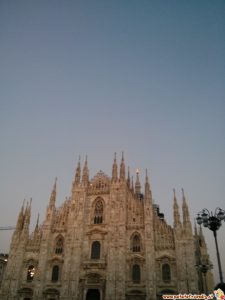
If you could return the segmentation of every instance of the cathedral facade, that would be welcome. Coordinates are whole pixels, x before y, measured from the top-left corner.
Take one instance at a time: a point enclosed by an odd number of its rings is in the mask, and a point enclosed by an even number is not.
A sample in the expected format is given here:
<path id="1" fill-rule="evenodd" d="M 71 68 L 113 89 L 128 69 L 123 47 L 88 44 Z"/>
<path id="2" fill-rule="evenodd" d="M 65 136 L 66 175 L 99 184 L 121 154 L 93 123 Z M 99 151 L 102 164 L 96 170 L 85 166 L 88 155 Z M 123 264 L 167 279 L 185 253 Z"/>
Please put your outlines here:
<path id="1" fill-rule="evenodd" d="M 125 164 L 123 155 L 119 167 L 115 156 L 112 168 L 112 174 L 110 178 L 100 170 L 90 181 L 87 158 L 81 171 L 80 160 L 77 166 L 70 196 L 58 209 L 55 205 L 56 199 L 56 181 L 53 188 L 48 205 L 45 218 L 41 225 L 37 224 L 31 235 L 29 229 L 31 210 L 31 203 L 22 207 L 18 217 L 16 228 L 13 234 L 9 254 L 8 262 L 0 292 L 0 299 L 7 300 L 41 300 L 45 299 L 54 300 L 153 300 L 160 299 L 163 294 L 200 293 L 203 285 L 202 279 L 196 268 L 196 263 L 208 257 L 206 246 L 201 232 L 193 234 L 190 220 L 188 207 L 183 190 L 182 209 L 182 219 L 180 215 L 175 190 L 173 207 L 174 221 L 173 227 L 167 224 L 157 205 L 153 203 L 151 190 L 147 172 L 145 180 L 144 193 L 142 193 L 139 178 L 137 171 L 135 183 L 125 171 Z"/>

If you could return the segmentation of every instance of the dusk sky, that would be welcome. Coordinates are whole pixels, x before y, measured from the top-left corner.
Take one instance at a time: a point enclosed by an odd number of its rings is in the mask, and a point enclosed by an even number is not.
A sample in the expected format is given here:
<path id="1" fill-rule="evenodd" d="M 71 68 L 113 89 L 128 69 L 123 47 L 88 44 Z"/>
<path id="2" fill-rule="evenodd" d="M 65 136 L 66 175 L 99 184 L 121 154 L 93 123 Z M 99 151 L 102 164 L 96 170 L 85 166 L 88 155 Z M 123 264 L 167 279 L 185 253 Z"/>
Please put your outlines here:
<path id="1" fill-rule="evenodd" d="M 0 3 L 0 139 L 1 143 L 0 160 L 0 226 L 14 226 L 24 198 L 28 200 L 32 196 L 32 229 L 39 211 L 42 223 L 55 177 L 58 176 L 57 197 L 57 206 L 61 205 L 66 196 L 70 196 L 76 165 L 80 154 L 82 164 L 87 153 L 91 178 L 100 169 L 110 176 L 114 153 L 116 151 L 119 163 L 124 150 L 126 166 L 130 166 L 132 174 L 139 168 L 143 187 L 145 168 L 148 169 L 154 201 L 159 205 L 169 224 L 173 225 L 173 188 L 176 188 L 178 201 L 181 208 L 181 187 L 185 192 L 192 222 L 198 212 L 205 207 L 213 211 L 218 207 L 225 209 L 225 2 L 206 0 L 146 0 L 135 1 L 131 0 L 53 1 L 2 1 Z M 213 234 L 208 229 L 204 230 L 214 268 L 216 283 L 218 280 L 218 271 Z M 225 278 L 225 222 L 223 222 L 218 237 L 224 276 Z M 0 253 L 8 252 L 12 231 L 0 231 Z"/>

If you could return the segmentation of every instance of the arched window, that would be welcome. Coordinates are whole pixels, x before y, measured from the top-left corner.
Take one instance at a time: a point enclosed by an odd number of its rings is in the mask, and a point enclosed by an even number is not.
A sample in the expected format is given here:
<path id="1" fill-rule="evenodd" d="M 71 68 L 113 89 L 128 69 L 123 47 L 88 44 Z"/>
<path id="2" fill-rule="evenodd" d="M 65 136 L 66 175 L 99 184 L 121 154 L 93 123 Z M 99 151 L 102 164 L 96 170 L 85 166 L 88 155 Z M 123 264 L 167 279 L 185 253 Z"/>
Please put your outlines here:
<path id="1" fill-rule="evenodd" d="M 138 264 L 134 264 L 132 268 L 132 279 L 134 283 L 140 283 L 141 276 L 141 272 L 140 267 Z"/>
<path id="2" fill-rule="evenodd" d="M 29 265 L 29 266 L 27 270 L 27 281 L 29 281 L 29 282 L 33 281 L 33 280 L 35 273 L 35 267 L 33 265 Z"/>
<path id="3" fill-rule="evenodd" d="M 99 241 L 94 241 L 92 244 L 91 255 L 91 259 L 99 259 L 100 257 L 100 250 L 101 246 Z"/>
<path id="4" fill-rule="evenodd" d="M 141 243 L 140 236 L 137 234 L 135 234 L 132 239 L 131 250 L 134 252 L 140 252 L 141 250 Z"/>
<path id="5" fill-rule="evenodd" d="M 96 202 L 95 206 L 94 215 L 94 224 L 102 224 L 103 222 L 103 203 L 101 199 L 100 199 Z"/>
<path id="6" fill-rule="evenodd" d="M 169 282 L 171 279 L 171 274 L 170 265 L 166 263 L 167 264 L 163 264 L 162 267 L 162 278 L 164 282 Z"/>
<path id="7" fill-rule="evenodd" d="M 58 236 L 60 237 L 57 237 L 55 247 L 55 254 L 61 254 L 63 253 L 63 249 L 64 241 L 62 236 Z"/>
<path id="8" fill-rule="evenodd" d="M 59 266 L 58 265 L 54 265 L 52 269 L 52 281 L 58 281 L 59 277 Z"/>

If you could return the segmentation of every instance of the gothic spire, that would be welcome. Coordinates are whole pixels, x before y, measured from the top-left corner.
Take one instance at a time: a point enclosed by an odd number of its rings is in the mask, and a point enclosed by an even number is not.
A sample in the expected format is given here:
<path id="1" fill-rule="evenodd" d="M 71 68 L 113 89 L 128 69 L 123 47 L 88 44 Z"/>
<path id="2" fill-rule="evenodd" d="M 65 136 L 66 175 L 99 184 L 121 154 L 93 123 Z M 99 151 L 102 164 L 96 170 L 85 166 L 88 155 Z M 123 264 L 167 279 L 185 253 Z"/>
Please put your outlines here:
<path id="1" fill-rule="evenodd" d="M 148 201 L 152 202 L 152 194 L 150 189 L 150 185 L 148 177 L 148 171 L 146 168 L 145 175 L 145 201 Z"/>
<path id="2" fill-rule="evenodd" d="M 146 189 L 150 190 L 150 186 L 149 181 L 147 169 L 146 170 L 145 183 L 145 189 Z"/>
<path id="3" fill-rule="evenodd" d="M 37 223 L 36 221 L 35 232 L 39 231 L 38 230 L 39 224 L 39 214 L 38 212 Z"/>
<path id="4" fill-rule="evenodd" d="M 49 204 L 49 208 L 53 208 L 55 207 L 56 197 L 56 190 L 57 178 L 56 176 L 55 180 L 51 194 Z"/>
<path id="5" fill-rule="evenodd" d="M 82 179 L 82 183 L 84 186 L 88 186 L 89 180 L 89 171 L 88 167 L 87 156 L 86 157 L 83 169 Z"/>
<path id="6" fill-rule="evenodd" d="M 112 182 L 116 182 L 118 178 L 117 167 L 116 152 L 114 154 L 114 160 L 112 168 Z"/>
<path id="7" fill-rule="evenodd" d="M 204 237 L 202 229 L 202 227 L 200 224 L 199 233 L 199 239 L 201 240 L 201 244 L 206 247 L 205 237 Z"/>
<path id="8" fill-rule="evenodd" d="M 120 179 L 121 181 L 125 180 L 125 168 L 124 155 L 122 151 L 122 157 L 120 167 Z"/>
<path id="9" fill-rule="evenodd" d="M 186 199 L 184 194 L 184 190 L 182 187 L 182 197 L 183 201 L 182 205 L 183 217 L 183 222 L 185 223 L 190 222 L 189 212 L 188 207 L 186 201 Z"/>
<path id="10" fill-rule="evenodd" d="M 80 160 L 80 155 L 79 158 L 76 170 L 74 183 L 76 186 L 80 184 L 81 173 Z"/>
<path id="11" fill-rule="evenodd" d="M 179 207 L 177 203 L 176 194 L 175 189 L 173 189 L 174 197 L 173 211 L 174 217 L 174 227 L 179 227 L 180 229 L 181 225 L 179 210 Z"/>
<path id="12" fill-rule="evenodd" d="M 31 208 L 32 198 L 30 198 L 30 202 L 27 202 L 26 208 L 25 211 L 24 224 L 23 231 L 27 233 L 29 233 L 30 218 L 31 214 Z"/>
<path id="13" fill-rule="evenodd" d="M 135 192 L 136 194 L 140 194 L 141 192 L 141 186 L 139 178 L 139 171 L 137 168 L 136 173 L 136 177 L 135 188 Z"/>
<path id="14" fill-rule="evenodd" d="M 21 208 L 20 212 L 18 216 L 16 227 L 16 229 L 17 231 L 22 230 L 24 221 L 24 216 L 25 218 L 24 211 L 24 206 L 25 200 L 24 198 L 23 204 Z"/>
<path id="15" fill-rule="evenodd" d="M 185 197 L 183 187 L 182 189 L 182 195 L 183 201 L 182 205 L 183 217 L 183 227 L 185 231 L 186 234 L 188 235 L 192 235 L 192 228 L 189 215 L 189 211 L 188 206 L 186 202 L 186 198 Z"/>

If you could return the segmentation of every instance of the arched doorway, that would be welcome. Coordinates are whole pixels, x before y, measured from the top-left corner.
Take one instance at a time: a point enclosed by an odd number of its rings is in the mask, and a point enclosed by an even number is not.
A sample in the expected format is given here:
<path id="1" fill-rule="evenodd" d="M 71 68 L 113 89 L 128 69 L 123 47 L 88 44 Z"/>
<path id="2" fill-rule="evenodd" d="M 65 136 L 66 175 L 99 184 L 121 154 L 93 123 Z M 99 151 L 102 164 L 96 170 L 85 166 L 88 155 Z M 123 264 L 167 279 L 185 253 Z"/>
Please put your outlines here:
<path id="1" fill-rule="evenodd" d="M 33 298 L 33 290 L 29 288 L 23 288 L 18 291 L 19 295 L 19 299 L 32 300 Z"/>
<path id="2" fill-rule="evenodd" d="M 88 289 L 87 295 L 86 296 L 86 300 L 100 300 L 100 293 L 98 289 Z"/>

